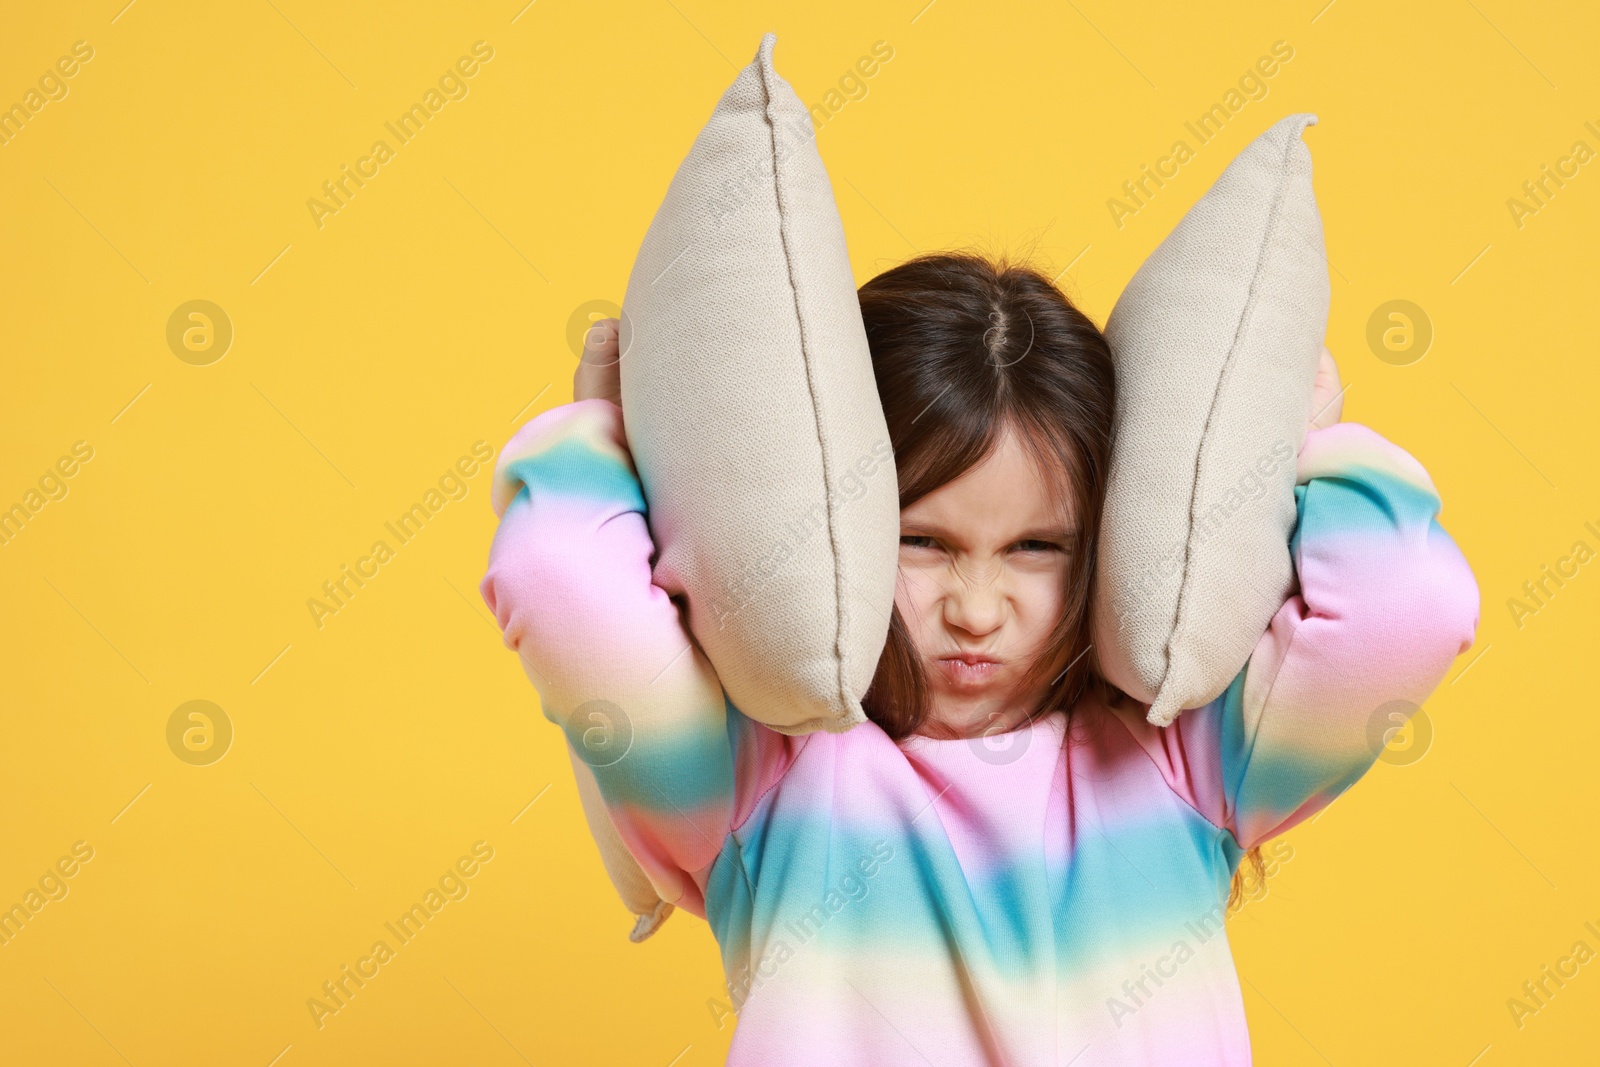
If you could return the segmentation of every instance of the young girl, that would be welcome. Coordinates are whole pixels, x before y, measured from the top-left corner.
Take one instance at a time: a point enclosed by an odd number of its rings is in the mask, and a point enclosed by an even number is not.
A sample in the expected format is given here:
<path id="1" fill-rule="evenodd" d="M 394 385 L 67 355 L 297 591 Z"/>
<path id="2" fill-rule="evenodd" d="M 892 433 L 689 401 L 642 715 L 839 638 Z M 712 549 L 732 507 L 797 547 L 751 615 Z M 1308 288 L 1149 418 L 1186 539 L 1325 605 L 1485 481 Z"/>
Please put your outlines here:
<path id="1" fill-rule="evenodd" d="M 738 1021 L 728 1063 L 765 1065 L 1249 1064 L 1250 1050 L 1241 993 L 1222 919 L 1242 859 L 1265 842 L 1323 809 L 1375 762 L 1394 700 L 1420 705 L 1474 638 L 1479 600 L 1472 572 L 1435 517 L 1441 504 L 1427 471 L 1410 455 L 1363 425 L 1337 422 L 1337 375 L 1327 357 L 1296 468 L 1298 521 L 1290 545 L 1299 583 L 1224 694 L 1162 728 L 1096 675 L 1087 617 L 1111 441 L 1115 382 L 1102 333 L 1039 272 L 960 253 L 921 256 L 868 282 L 858 293 L 895 457 L 902 511 L 899 574 L 888 642 L 865 704 L 871 720 L 844 732 L 787 737 L 751 720 L 728 702 L 666 593 L 651 584 L 652 542 L 617 400 L 615 335 L 578 370 L 574 402 L 539 413 L 515 434 L 497 463 L 495 501 L 501 519 L 481 592 L 540 693 L 545 713 L 579 750 L 592 700 L 619 709 L 632 736 L 621 759 L 589 761 L 617 831 L 664 899 L 707 919 L 719 944 Z"/>

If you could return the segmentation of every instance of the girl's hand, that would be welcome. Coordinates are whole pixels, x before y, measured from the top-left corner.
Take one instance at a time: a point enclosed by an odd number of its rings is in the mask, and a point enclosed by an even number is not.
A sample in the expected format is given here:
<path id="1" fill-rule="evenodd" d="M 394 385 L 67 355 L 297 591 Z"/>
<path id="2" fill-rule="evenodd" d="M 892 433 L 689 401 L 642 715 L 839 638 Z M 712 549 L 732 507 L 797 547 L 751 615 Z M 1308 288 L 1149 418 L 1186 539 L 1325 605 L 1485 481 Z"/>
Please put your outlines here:
<path id="1" fill-rule="evenodd" d="M 613 318 L 597 320 L 585 334 L 584 350 L 573 377 L 574 400 L 606 398 L 621 406 L 620 381 L 620 320 Z"/>
<path id="2" fill-rule="evenodd" d="M 1343 390 L 1337 365 L 1325 344 L 1323 345 L 1311 403 L 1309 429 L 1325 428 L 1342 420 Z"/>

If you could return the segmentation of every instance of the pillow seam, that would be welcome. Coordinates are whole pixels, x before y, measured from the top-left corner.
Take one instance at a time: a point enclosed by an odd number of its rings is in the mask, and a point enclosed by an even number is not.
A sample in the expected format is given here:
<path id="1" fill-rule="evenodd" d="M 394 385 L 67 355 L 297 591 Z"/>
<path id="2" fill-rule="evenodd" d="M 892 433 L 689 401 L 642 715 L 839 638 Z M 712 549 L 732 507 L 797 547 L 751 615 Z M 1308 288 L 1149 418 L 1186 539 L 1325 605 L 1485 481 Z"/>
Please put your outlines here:
<path id="1" fill-rule="evenodd" d="M 1161 681 L 1156 692 L 1157 699 L 1171 679 L 1175 643 L 1184 632 L 1185 607 L 1192 584 L 1191 564 L 1196 546 L 1195 537 L 1197 522 L 1194 510 L 1199 498 L 1199 485 L 1206 448 L 1216 426 L 1216 408 L 1228 379 L 1235 366 L 1244 329 L 1258 303 L 1258 291 L 1267 247 L 1281 220 L 1281 209 L 1286 195 L 1291 153 L 1296 143 L 1302 142 L 1303 124 L 1287 139 L 1281 161 L 1278 185 L 1258 249 L 1256 265 L 1238 325 L 1208 410 L 1208 416 L 1196 451 L 1188 512 L 1184 555 L 1183 580 L 1180 584 L 1173 624 L 1165 645 L 1166 660 Z"/>
<path id="2" fill-rule="evenodd" d="M 777 77 L 772 65 L 769 48 L 760 66 L 763 97 L 762 115 L 769 129 L 774 189 L 780 221 L 779 231 L 800 340 L 800 347 L 823 473 L 824 502 L 830 550 L 833 560 L 835 604 L 835 680 L 839 708 L 848 710 L 850 706 L 844 650 L 846 646 L 846 600 L 843 595 L 844 565 L 839 546 L 835 509 L 829 488 L 832 469 L 828 447 L 822 429 L 821 405 L 813 376 L 813 358 L 808 340 L 807 317 L 803 312 L 789 232 L 790 214 L 786 205 L 785 184 L 779 173 L 782 160 L 778 153 L 777 126 L 772 111 L 774 93 L 770 79 Z"/>

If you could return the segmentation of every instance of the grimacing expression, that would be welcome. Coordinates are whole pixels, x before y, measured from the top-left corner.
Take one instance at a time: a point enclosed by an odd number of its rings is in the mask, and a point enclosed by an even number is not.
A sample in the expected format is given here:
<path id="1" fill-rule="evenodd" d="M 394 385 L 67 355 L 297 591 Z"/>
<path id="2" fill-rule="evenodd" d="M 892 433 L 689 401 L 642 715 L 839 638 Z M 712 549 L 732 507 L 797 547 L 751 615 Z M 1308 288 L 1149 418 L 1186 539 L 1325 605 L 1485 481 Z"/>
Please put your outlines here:
<path id="1" fill-rule="evenodd" d="M 1068 503 L 1050 484 L 1013 429 L 1008 428 L 991 454 L 958 478 L 903 508 L 895 602 L 929 679 L 932 699 L 931 719 L 971 736 L 1002 715 L 1027 714 L 1043 692 L 1016 693 L 1020 679 L 1044 646 L 1065 609 L 1065 583 L 1075 543 L 1075 523 Z M 992 663 L 969 665 L 952 659 L 963 654 L 991 659 Z"/>

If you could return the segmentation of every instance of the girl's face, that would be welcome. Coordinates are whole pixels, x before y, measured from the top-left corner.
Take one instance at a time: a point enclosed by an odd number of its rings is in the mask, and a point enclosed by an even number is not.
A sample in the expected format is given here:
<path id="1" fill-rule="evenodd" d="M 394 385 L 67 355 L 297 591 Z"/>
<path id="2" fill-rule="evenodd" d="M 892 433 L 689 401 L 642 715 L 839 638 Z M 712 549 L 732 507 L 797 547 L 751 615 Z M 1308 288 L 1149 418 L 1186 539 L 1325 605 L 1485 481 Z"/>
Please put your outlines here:
<path id="1" fill-rule="evenodd" d="M 972 737 L 1007 730 L 1023 722 L 1044 697 L 1050 679 L 1035 692 L 1019 693 L 1014 689 L 1045 644 L 1065 609 L 1065 583 L 1074 543 L 1075 522 L 1070 515 L 1064 521 L 1054 493 L 1010 427 L 995 450 L 981 463 L 902 510 L 896 603 L 931 684 L 931 715 L 919 732 L 936 736 Z"/>

